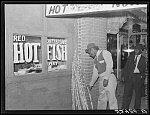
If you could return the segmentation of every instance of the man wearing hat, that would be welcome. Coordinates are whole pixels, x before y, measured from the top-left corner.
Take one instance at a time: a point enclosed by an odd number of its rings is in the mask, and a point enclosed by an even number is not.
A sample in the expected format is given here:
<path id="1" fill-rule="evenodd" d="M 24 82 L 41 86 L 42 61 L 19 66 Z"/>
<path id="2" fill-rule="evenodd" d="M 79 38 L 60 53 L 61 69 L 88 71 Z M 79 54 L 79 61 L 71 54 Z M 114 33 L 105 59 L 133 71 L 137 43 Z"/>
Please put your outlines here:
<path id="1" fill-rule="evenodd" d="M 145 77 L 145 73 L 146 65 L 145 58 L 142 54 L 141 56 L 143 46 L 141 45 L 143 44 L 136 44 L 136 45 L 134 49 L 135 51 L 130 54 L 128 58 L 127 62 L 124 69 L 122 73 L 122 77 L 124 77 L 125 82 L 124 91 L 122 107 L 122 109 L 129 109 L 130 103 L 132 98 L 133 90 L 133 88 L 135 92 L 135 96 L 134 109 L 140 109 L 141 105 L 142 83 L 144 81 Z"/>
<path id="2" fill-rule="evenodd" d="M 112 56 L 110 52 L 106 50 L 99 50 L 98 45 L 97 47 L 94 43 L 90 43 L 87 45 L 87 49 L 84 51 L 89 54 L 89 56 L 93 58 L 94 60 L 94 65 L 92 79 L 88 86 L 89 90 L 91 90 L 98 78 L 100 78 L 99 83 L 99 93 L 98 104 L 97 109 L 100 110 L 106 110 L 107 106 L 107 102 L 108 104 L 110 109 L 118 109 L 117 99 L 116 98 L 115 94 L 116 90 L 117 82 L 115 75 L 113 73 L 113 63 Z"/>

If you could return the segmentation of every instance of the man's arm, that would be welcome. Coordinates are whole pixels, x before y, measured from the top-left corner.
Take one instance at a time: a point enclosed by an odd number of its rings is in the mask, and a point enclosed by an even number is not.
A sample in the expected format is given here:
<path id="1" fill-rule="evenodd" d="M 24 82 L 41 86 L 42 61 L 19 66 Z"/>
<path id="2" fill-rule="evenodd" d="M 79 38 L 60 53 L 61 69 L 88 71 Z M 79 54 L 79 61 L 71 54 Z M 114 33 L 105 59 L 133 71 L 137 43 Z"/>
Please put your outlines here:
<path id="1" fill-rule="evenodd" d="M 104 50 L 103 53 L 103 57 L 105 61 L 106 65 L 106 71 L 101 74 L 99 75 L 105 78 L 103 79 L 109 79 L 109 76 L 112 71 L 113 65 L 113 63 L 112 56 L 110 52 L 106 50 Z"/>
<path id="2" fill-rule="evenodd" d="M 140 68 L 138 68 L 143 78 L 145 79 L 146 67 L 146 61 L 144 56 L 141 56 L 142 59 Z"/>
<path id="3" fill-rule="evenodd" d="M 99 77 L 98 72 L 98 71 L 95 67 L 95 63 L 94 65 L 92 77 L 92 79 L 89 85 L 92 87 L 93 85 L 94 87 L 94 84 L 98 78 Z"/>

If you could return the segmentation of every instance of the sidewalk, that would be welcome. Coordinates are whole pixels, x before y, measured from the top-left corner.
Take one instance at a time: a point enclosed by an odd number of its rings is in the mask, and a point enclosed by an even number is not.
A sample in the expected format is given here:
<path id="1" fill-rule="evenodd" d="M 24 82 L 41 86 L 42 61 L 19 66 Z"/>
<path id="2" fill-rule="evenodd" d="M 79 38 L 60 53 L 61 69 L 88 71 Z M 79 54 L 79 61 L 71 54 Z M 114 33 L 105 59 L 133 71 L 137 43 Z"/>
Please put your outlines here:
<path id="1" fill-rule="evenodd" d="M 118 82 L 117 92 L 117 96 L 115 97 L 117 97 L 119 109 L 121 109 L 123 97 L 124 87 L 124 83 L 122 82 Z M 141 109 L 148 109 L 148 105 L 146 103 L 146 97 L 142 97 L 141 101 L 142 99 L 141 104 Z M 133 94 L 130 106 L 130 109 L 134 109 L 134 105 L 135 95 L 133 90 Z"/>

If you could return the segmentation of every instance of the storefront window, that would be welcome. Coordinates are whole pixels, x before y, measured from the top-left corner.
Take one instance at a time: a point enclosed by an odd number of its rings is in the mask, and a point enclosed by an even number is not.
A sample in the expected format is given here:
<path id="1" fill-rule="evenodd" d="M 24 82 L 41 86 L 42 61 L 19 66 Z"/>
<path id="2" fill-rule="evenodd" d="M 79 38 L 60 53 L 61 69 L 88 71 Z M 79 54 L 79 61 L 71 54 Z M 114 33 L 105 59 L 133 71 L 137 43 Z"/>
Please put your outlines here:
<path id="1" fill-rule="evenodd" d="M 13 56 L 14 70 L 14 74 L 17 75 L 22 75 L 29 74 L 38 73 L 42 72 L 42 59 L 41 42 L 41 37 L 31 36 L 24 35 L 18 34 L 13 34 Z"/>
<path id="2" fill-rule="evenodd" d="M 48 67 L 48 71 L 56 71 L 60 70 L 67 69 L 67 40 L 64 38 L 58 38 L 48 37 L 47 40 L 47 57 Z"/>

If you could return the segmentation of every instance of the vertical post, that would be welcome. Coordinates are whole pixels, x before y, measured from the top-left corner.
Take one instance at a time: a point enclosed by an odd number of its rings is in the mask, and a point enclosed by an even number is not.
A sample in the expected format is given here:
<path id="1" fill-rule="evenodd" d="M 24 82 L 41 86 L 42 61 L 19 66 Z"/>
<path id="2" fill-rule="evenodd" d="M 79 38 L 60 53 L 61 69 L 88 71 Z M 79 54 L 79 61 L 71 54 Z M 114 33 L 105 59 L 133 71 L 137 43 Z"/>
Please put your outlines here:
<path id="1" fill-rule="evenodd" d="M 130 49 L 129 40 L 130 42 L 130 37 L 132 34 L 132 23 L 130 21 L 129 25 L 128 38 L 128 49 Z M 128 52 L 128 58 L 130 53 L 131 52 Z"/>
<path id="2" fill-rule="evenodd" d="M 128 49 L 130 49 L 130 45 L 129 44 L 131 33 L 131 29 L 129 27 L 128 36 Z M 130 53 L 131 52 L 128 52 L 128 57 Z"/>
<path id="3" fill-rule="evenodd" d="M 43 34 L 41 39 L 42 43 L 42 71 L 43 73 L 47 73 L 48 72 L 47 59 L 47 55 L 45 56 L 43 55 L 47 54 L 47 48 L 46 50 L 47 46 L 46 48 L 47 44 L 47 18 L 45 16 L 45 10 L 46 4 L 43 4 L 42 8 L 43 7 L 42 19 L 43 17 L 43 33 L 41 34 Z M 46 43 L 46 47 L 45 45 Z"/>
<path id="4" fill-rule="evenodd" d="M 120 67 L 121 63 L 121 57 L 120 59 L 121 55 L 120 51 L 122 51 L 120 49 L 121 47 L 119 35 L 119 31 L 117 34 L 117 77 L 119 80 L 120 76 L 120 71 L 121 65 Z"/>

